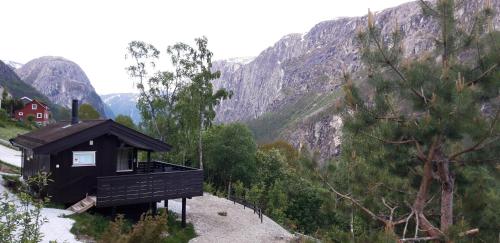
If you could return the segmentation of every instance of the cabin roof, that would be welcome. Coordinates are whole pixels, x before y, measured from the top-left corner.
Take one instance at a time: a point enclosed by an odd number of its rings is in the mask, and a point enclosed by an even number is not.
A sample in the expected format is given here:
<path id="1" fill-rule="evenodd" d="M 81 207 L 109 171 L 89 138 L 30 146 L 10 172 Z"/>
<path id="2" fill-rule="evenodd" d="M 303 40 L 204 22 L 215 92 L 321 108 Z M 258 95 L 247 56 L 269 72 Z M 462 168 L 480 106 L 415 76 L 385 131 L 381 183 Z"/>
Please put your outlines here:
<path id="1" fill-rule="evenodd" d="M 10 140 L 13 145 L 33 150 L 39 153 L 53 153 L 61 151 L 106 134 L 116 135 L 121 140 L 132 146 L 145 150 L 152 151 L 169 151 L 171 146 L 161 141 L 141 133 L 135 130 L 117 123 L 110 119 L 108 120 L 87 120 L 74 124 L 69 121 L 63 121 L 52 124 L 26 134 L 19 135 L 15 138 Z"/>

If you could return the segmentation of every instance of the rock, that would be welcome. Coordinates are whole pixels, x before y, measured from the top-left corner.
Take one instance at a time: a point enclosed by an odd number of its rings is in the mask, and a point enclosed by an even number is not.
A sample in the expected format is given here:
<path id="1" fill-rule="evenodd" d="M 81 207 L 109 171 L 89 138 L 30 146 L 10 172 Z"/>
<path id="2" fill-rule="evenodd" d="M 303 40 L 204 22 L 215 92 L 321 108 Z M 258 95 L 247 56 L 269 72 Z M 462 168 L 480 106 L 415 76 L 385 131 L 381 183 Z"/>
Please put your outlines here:
<path id="1" fill-rule="evenodd" d="M 48 56 L 35 59 L 27 63 L 20 68 L 16 69 L 16 73 L 25 83 L 29 84 L 49 98 L 52 102 L 63 106 L 70 109 L 72 99 L 77 99 L 82 103 L 89 103 L 100 113 L 102 117 L 106 117 L 105 112 L 105 106 L 101 99 L 96 93 L 87 76 L 81 68 L 76 63 L 61 57 L 55 57 Z"/>
<path id="2" fill-rule="evenodd" d="M 249 62 L 221 61 L 214 62 L 213 69 L 222 71 L 220 79 L 214 81 L 214 88 L 225 88 L 234 92 L 233 99 L 222 102 L 217 108 L 217 121 L 223 123 L 239 121 L 251 123 L 256 120 L 269 120 L 269 123 L 282 123 L 278 128 L 275 124 L 268 124 L 271 129 L 278 129 L 279 138 L 285 138 L 297 147 L 308 145 L 313 150 L 320 152 L 322 158 L 329 158 L 337 154 L 340 141 L 340 130 L 341 121 L 333 114 L 332 107 L 340 95 L 340 89 L 344 72 L 350 73 L 354 80 L 362 80 L 362 66 L 356 41 L 356 33 L 367 25 L 367 16 L 362 17 L 344 18 L 321 22 L 305 34 L 291 34 L 284 37 L 271 47 L 265 50 Z M 396 27 L 403 33 L 404 56 L 410 59 L 434 51 L 433 37 L 438 31 L 438 25 L 435 21 L 423 16 L 420 6 L 416 1 L 376 13 L 376 25 L 382 26 L 382 39 L 387 39 Z M 460 23 L 470 23 L 474 13 L 483 7 L 485 0 L 465 1 L 457 12 Z M 302 102 L 314 96 L 325 97 L 333 93 L 337 93 L 336 98 L 328 100 L 312 99 L 314 101 Z M 496 12 L 500 12 L 500 1 L 491 1 Z M 500 27 L 500 15 L 496 15 L 493 23 L 496 28 Z M 273 119 L 267 118 L 275 115 Z"/>

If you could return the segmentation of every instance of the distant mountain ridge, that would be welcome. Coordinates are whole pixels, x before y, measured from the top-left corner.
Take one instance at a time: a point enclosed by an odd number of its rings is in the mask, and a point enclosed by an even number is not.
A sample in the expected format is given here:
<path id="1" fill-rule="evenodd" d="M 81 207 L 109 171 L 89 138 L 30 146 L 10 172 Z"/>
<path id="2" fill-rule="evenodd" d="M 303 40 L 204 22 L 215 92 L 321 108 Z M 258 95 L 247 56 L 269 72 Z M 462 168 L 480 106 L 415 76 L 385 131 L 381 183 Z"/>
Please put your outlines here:
<path id="1" fill-rule="evenodd" d="M 32 60 L 15 70 L 18 76 L 26 83 L 30 85 L 48 97 L 52 102 L 67 108 L 71 108 L 71 100 L 75 98 L 81 101 L 81 103 L 88 103 L 94 107 L 103 117 L 109 116 L 109 111 L 106 113 L 106 107 L 90 82 L 84 71 L 75 63 L 62 57 L 45 56 Z"/>
<path id="2" fill-rule="evenodd" d="M 273 45 L 248 62 L 241 62 L 230 60 L 215 61 L 212 69 L 221 71 L 221 78 L 213 82 L 215 88 L 225 88 L 234 92 L 232 99 L 223 101 L 216 109 L 218 122 L 224 123 L 237 121 L 249 124 L 260 142 L 269 142 L 275 139 L 286 139 L 297 148 L 306 147 L 319 152 L 323 158 L 330 158 L 339 152 L 342 120 L 332 112 L 336 102 L 341 95 L 342 76 L 344 71 L 352 74 L 353 79 L 362 82 L 364 69 L 359 56 L 359 50 L 356 40 L 356 35 L 359 30 L 366 28 L 368 16 L 339 18 L 319 23 L 304 35 L 299 33 L 286 35 Z M 434 42 L 431 37 L 438 32 L 439 27 L 437 22 L 423 16 L 420 6 L 416 1 L 378 12 L 375 17 L 375 24 L 382 27 L 382 37 L 387 39 L 395 28 L 399 28 L 404 37 L 402 41 L 406 58 L 411 59 L 434 50 Z M 461 23 L 472 23 L 473 14 L 484 6 L 486 0 L 476 0 L 472 1 L 464 1 L 456 13 Z M 497 31 L 500 27 L 500 17 L 498 13 L 492 21 Z M 500 13 L 500 1 L 491 1 L 494 11 Z"/>
<path id="3" fill-rule="evenodd" d="M 114 116 L 122 115 L 126 115 L 131 117 L 135 124 L 139 124 L 142 119 L 139 111 L 137 108 L 137 101 L 140 94 L 134 93 L 115 93 L 111 94 L 101 95 L 101 98 L 106 105 L 113 111 Z"/>

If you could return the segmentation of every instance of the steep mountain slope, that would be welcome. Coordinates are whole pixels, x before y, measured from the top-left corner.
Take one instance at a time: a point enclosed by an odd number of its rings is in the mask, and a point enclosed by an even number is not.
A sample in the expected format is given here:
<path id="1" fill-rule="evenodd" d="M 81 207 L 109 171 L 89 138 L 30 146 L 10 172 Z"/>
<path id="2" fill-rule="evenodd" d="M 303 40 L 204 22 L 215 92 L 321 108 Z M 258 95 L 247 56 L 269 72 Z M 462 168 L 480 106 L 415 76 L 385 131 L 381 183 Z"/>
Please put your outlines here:
<path id="1" fill-rule="evenodd" d="M 137 124 L 141 121 L 141 117 L 136 105 L 137 105 L 138 93 L 116 93 L 114 94 L 101 95 L 101 98 L 106 105 L 112 110 L 115 116 L 120 115 L 126 115 L 131 117 L 133 121 Z"/>
<path id="2" fill-rule="evenodd" d="M 214 64 L 214 70 L 221 70 L 221 78 L 214 82 L 216 88 L 223 87 L 235 92 L 233 98 L 222 103 L 217 108 L 217 121 L 222 122 L 246 121 L 262 143 L 281 137 L 286 139 L 298 147 L 306 146 L 320 152 L 324 159 L 337 154 L 340 141 L 339 129 L 342 121 L 331 112 L 336 100 L 341 94 L 342 76 L 343 71 L 353 74 L 354 79 L 361 80 L 363 67 L 360 60 L 356 40 L 356 33 L 367 25 L 367 16 L 351 18 L 340 18 L 319 23 L 306 34 L 291 34 L 284 37 L 271 47 L 265 50 L 249 63 L 229 61 L 219 61 Z M 435 45 L 431 38 L 438 32 L 438 24 L 422 15 L 420 6 L 415 1 L 376 13 L 376 25 L 383 26 L 382 34 L 386 39 L 397 25 L 404 37 L 405 57 L 410 58 L 432 51 Z M 457 12 L 462 23 L 470 25 L 473 13 L 484 6 L 484 0 L 465 1 Z M 492 1 L 493 8 L 500 13 L 500 1 Z M 498 14 L 493 22 L 497 29 L 500 25 L 500 18 Z"/>
<path id="3" fill-rule="evenodd" d="M 18 62 L 7 60 L 0 60 L 2 61 L 13 70 L 15 70 L 23 66 L 23 64 Z"/>
<path id="4" fill-rule="evenodd" d="M 83 103 L 90 103 L 102 116 L 106 117 L 105 109 L 105 105 L 95 91 L 84 71 L 75 63 L 61 57 L 50 57 L 48 56 L 35 59 L 27 63 L 20 68 L 15 70 L 19 77 L 26 83 L 32 86 L 45 95 L 53 102 L 68 108 L 71 106 L 71 100 L 75 98 L 80 100 Z"/>
<path id="5" fill-rule="evenodd" d="M 23 82 L 11 68 L 0 60 L 0 86 L 6 89 L 12 96 L 16 98 L 20 98 L 24 96 L 37 99 L 43 102 L 49 106 L 52 112 L 53 116 L 56 120 L 67 119 L 67 117 L 63 117 L 65 113 L 62 107 L 53 103 L 44 95 L 31 86 Z"/>

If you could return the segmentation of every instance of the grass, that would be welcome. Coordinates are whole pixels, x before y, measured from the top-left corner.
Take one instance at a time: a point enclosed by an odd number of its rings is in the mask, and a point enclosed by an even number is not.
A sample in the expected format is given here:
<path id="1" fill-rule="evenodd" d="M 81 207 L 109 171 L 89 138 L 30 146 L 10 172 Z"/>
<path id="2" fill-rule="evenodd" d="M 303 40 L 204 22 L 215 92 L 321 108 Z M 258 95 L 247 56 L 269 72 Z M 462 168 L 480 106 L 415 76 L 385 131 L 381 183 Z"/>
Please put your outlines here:
<path id="1" fill-rule="evenodd" d="M 98 241 L 109 226 L 111 219 L 96 213 L 94 214 L 84 212 L 86 213 L 76 214 L 65 216 L 76 221 L 75 222 L 70 231 L 80 239 L 86 239 L 91 238 Z M 175 213 L 169 211 L 168 218 L 168 236 L 163 243 L 184 243 L 197 236 L 196 235 L 192 224 L 187 224 L 186 228 L 182 228 L 180 221 L 176 220 Z M 126 226 L 129 230 L 132 226 L 132 223 L 129 220 Z M 160 209 L 159 212 L 160 214 L 163 209 Z"/>
<path id="2" fill-rule="evenodd" d="M 14 174 L 20 174 L 20 168 L 13 165 L 12 165 L 0 160 L 0 172 L 2 172 Z"/>
<path id="3" fill-rule="evenodd" d="M 24 134 L 30 131 L 30 130 L 24 127 L 19 126 L 16 122 L 7 121 L 3 121 L 0 126 L 0 139 L 7 140 L 11 139 L 15 137 L 20 134 Z"/>
<path id="4" fill-rule="evenodd" d="M 74 214 L 65 217 L 72 218 L 75 222 L 72 227 L 70 231 L 79 238 L 86 238 L 90 237 L 94 239 L 99 239 L 108 227 L 111 220 L 99 214 L 93 214 L 85 212 L 86 213 Z"/>
<path id="5" fill-rule="evenodd" d="M 166 238 L 165 243 L 184 243 L 197 236 L 195 232 L 194 228 L 192 224 L 187 224 L 185 228 L 182 228 L 181 223 L 181 221 L 176 220 L 176 218 L 175 213 L 174 213 L 170 211 L 168 214 L 168 228 L 169 236 Z"/>

